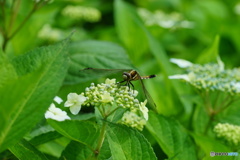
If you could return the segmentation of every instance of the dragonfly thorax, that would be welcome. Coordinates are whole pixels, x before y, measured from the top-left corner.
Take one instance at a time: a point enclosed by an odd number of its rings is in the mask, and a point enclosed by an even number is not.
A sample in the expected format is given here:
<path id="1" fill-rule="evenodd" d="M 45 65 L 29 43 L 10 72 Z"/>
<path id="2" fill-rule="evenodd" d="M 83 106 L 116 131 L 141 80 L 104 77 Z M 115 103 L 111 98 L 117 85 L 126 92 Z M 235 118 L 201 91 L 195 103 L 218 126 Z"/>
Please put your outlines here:
<path id="1" fill-rule="evenodd" d="M 139 76 L 137 72 L 138 71 L 132 70 L 128 72 L 123 72 L 123 79 L 126 81 L 132 81 L 140 79 L 139 78 Z"/>

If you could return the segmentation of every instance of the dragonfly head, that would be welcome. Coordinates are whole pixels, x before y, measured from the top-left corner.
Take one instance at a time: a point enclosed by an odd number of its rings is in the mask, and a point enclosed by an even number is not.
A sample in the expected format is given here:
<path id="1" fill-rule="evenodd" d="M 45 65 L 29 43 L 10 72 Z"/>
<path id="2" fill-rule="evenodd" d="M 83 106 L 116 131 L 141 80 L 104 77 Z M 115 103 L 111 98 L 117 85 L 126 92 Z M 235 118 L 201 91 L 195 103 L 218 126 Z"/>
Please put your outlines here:
<path id="1" fill-rule="evenodd" d="M 131 79 L 131 74 L 127 72 L 123 72 L 122 76 L 124 81 L 130 81 Z"/>

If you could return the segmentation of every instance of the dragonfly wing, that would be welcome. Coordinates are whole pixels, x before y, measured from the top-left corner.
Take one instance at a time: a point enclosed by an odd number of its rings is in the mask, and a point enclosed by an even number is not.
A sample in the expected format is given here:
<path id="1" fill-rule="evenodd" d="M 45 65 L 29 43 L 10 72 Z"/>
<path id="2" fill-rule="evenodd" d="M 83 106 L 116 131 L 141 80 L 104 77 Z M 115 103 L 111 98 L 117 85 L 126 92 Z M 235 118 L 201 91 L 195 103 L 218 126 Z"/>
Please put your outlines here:
<path id="1" fill-rule="evenodd" d="M 145 87 L 145 86 L 142 79 L 141 78 L 141 77 L 138 73 L 139 79 L 139 80 L 141 84 L 144 94 L 148 101 L 148 102 L 154 111 L 155 109 L 156 111 L 156 107 L 157 108 L 155 103 L 151 96 Z"/>
<path id="2" fill-rule="evenodd" d="M 107 69 L 91 68 L 86 68 L 81 70 L 80 69 L 79 76 L 87 81 L 87 80 L 91 80 L 103 77 L 111 78 L 112 75 L 114 75 L 113 78 L 117 78 L 122 79 L 122 74 L 123 72 L 127 72 L 133 69 Z"/>

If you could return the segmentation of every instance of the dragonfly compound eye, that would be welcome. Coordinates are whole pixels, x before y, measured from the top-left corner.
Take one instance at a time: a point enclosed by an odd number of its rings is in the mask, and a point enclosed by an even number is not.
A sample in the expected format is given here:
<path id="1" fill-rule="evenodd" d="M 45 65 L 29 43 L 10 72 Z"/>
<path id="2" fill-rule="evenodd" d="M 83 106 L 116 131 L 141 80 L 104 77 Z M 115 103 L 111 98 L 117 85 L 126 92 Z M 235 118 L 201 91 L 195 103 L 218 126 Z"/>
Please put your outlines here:
<path id="1" fill-rule="evenodd" d="M 130 79 L 131 77 L 129 74 L 129 73 L 124 72 L 122 76 L 124 81 L 125 79 L 126 81 Z"/>

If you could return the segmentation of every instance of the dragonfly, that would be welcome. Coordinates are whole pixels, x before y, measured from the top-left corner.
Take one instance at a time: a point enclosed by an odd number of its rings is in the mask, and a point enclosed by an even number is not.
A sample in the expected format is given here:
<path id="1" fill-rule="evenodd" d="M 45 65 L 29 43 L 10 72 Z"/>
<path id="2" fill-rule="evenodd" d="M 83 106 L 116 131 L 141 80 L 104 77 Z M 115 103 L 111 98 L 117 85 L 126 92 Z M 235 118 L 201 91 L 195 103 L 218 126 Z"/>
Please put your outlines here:
<path id="1" fill-rule="evenodd" d="M 122 73 L 122 81 L 117 82 L 117 84 L 120 84 L 125 82 L 125 85 L 129 87 L 129 90 L 131 85 L 134 91 L 134 86 L 132 83 L 132 81 L 136 81 L 139 80 L 143 90 L 144 94 L 148 101 L 151 106 L 153 106 L 154 110 L 156 109 L 156 105 L 153 100 L 146 88 L 143 82 L 143 79 L 150 79 L 156 77 L 156 75 L 141 76 L 136 70 L 130 69 L 110 69 L 92 68 L 86 68 L 79 71 L 83 74 L 93 75 L 94 74 L 100 76 L 105 76 L 113 74 L 117 74 Z"/>

